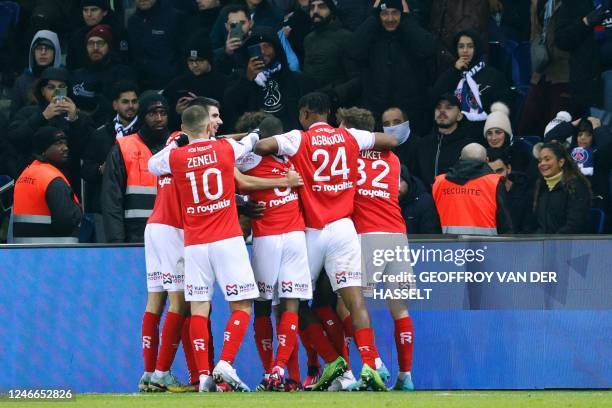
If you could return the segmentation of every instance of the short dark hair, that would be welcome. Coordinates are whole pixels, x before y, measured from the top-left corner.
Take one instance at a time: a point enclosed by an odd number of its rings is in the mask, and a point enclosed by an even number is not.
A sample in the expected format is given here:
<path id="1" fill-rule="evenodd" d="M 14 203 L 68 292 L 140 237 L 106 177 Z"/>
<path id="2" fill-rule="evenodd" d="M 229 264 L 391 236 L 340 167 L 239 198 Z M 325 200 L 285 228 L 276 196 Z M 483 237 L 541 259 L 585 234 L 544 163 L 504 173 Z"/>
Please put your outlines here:
<path id="1" fill-rule="evenodd" d="M 207 97 L 198 96 L 193 99 L 189 102 L 188 107 L 195 106 L 199 106 L 203 107 L 207 109 L 211 106 L 218 107 L 216 108 L 220 109 L 220 102 L 215 99 Z"/>
<path id="2" fill-rule="evenodd" d="M 487 154 L 488 162 L 493 162 L 497 160 L 501 160 L 507 167 L 510 163 L 510 158 L 508 152 L 503 148 L 487 148 Z"/>
<path id="3" fill-rule="evenodd" d="M 247 19 L 251 20 L 250 14 L 246 6 L 241 4 L 231 4 L 229 5 L 224 7 L 221 12 L 225 16 L 224 21 L 227 22 L 227 19 L 230 13 L 234 13 L 243 12 L 247 18 Z"/>
<path id="4" fill-rule="evenodd" d="M 261 111 L 249 111 L 241 115 L 236 122 L 234 130 L 239 133 L 243 133 L 248 132 L 257 128 L 263 120 L 271 115 L 265 112 Z"/>
<path id="5" fill-rule="evenodd" d="M 336 113 L 337 122 L 340 123 L 344 122 L 347 127 L 373 132 L 375 125 L 375 118 L 370 110 L 354 107 L 349 108 L 339 108 Z"/>
<path id="6" fill-rule="evenodd" d="M 281 134 L 283 133 L 283 125 L 281 120 L 274 116 L 270 115 L 262 120 L 259 125 L 260 135 L 263 138 Z"/>
<path id="7" fill-rule="evenodd" d="M 300 110 L 306 108 L 314 113 L 319 114 L 329 114 L 331 109 L 331 105 L 329 97 L 325 93 L 319 92 L 311 92 L 301 97 L 298 103 L 298 109 Z"/>
<path id="8" fill-rule="evenodd" d="M 135 82 L 126 80 L 122 80 L 114 84 L 111 89 L 111 96 L 112 100 L 116 100 L 120 98 L 121 94 L 127 92 L 135 92 L 138 97 L 139 91 L 138 86 Z"/>

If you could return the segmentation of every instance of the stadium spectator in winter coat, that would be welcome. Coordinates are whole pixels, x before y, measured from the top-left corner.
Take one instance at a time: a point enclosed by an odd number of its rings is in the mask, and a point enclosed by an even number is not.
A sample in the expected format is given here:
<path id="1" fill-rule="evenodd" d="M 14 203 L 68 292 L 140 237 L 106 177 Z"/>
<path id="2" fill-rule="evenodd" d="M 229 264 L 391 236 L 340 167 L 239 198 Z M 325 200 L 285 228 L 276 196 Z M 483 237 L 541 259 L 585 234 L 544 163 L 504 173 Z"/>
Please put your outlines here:
<path id="1" fill-rule="evenodd" d="M 502 103 L 494 103 L 491 108 L 491 112 L 484 123 L 483 134 L 486 142 L 484 146 L 492 148 L 502 148 L 506 150 L 510 157 L 510 161 L 515 171 L 519 171 L 527 173 L 533 161 L 530 146 L 521 139 L 515 140 L 511 126 L 508 107 Z"/>
<path id="2" fill-rule="evenodd" d="M 436 176 L 445 172 L 458 161 L 463 147 L 471 143 L 483 143 L 483 139 L 464 119 L 460 109 L 460 105 L 454 94 L 444 94 L 438 98 L 436 105 L 434 116 L 436 128 L 431 134 L 419 139 L 410 139 L 411 144 L 406 163 L 411 171 L 430 188 Z"/>
<path id="3" fill-rule="evenodd" d="M 569 78 L 569 54 L 555 46 L 555 33 L 559 20 L 559 11 L 563 1 L 557 0 L 540 0 L 532 3 L 531 12 L 531 39 L 532 47 L 536 47 L 540 44 L 545 44 L 547 58 L 532 60 L 532 74 L 529 91 L 524 105 L 519 128 L 519 135 L 542 135 L 546 124 L 555 117 L 557 111 L 570 111 Z"/>
<path id="4" fill-rule="evenodd" d="M 143 123 L 137 133 L 118 139 L 117 144 L 113 146 L 106 160 L 102 177 L 101 203 L 106 241 L 110 243 L 135 242 L 143 242 L 146 222 L 153 208 L 156 194 L 157 178 L 150 174 L 146 164 L 149 158 L 163 148 L 169 136 L 168 125 L 168 106 L 164 97 L 152 91 L 147 91 L 140 96 L 138 115 Z"/>
<path id="5" fill-rule="evenodd" d="M 510 162 L 510 158 L 506 150 L 502 148 L 487 148 L 487 155 L 488 164 L 494 172 L 502 177 L 502 181 L 506 191 L 507 206 L 512 222 L 515 233 L 526 233 L 532 229 L 531 222 L 533 221 L 531 215 L 533 200 L 533 186 L 528 179 L 527 174 L 519 171 L 514 171 Z"/>
<path id="6" fill-rule="evenodd" d="M 306 93 L 307 84 L 302 75 L 289 70 L 283 49 L 274 30 L 265 26 L 255 30 L 245 43 L 244 48 L 255 46 L 261 56 L 254 56 L 248 59 L 246 72 L 236 73 L 230 80 L 225 95 L 225 109 L 235 116 L 228 119 L 230 126 L 243 112 L 262 110 L 279 118 L 283 123 L 284 129 L 294 129 L 299 127 L 297 103 L 299 98 Z"/>
<path id="7" fill-rule="evenodd" d="M 109 46 L 114 50 L 122 62 L 127 62 L 128 52 L 127 32 L 124 27 L 123 23 L 110 7 L 109 0 L 81 0 L 80 4 L 84 25 L 80 25 L 69 37 L 66 61 L 67 68 L 72 71 L 87 65 L 89 61 L 86 45 L 86 37 L 91 30 L 96 26 L 102 24 L 111 27 L 113 34 L 113 41 Z"/>
<path id="8" fill-rule="evenodd" d="M 609 127 L 603 126 L 598 118 L 591 117 L 586 118 L 580 118 L 572 122 L 564 121 L 551 122 L 552 127 L 545 136 L 545 142 L 557 141 L 567 147 L 567 152 L 590 183 L 593 194 L 593 206 L 599 207 L 609 211 L 610 197 L 610 171 L 612 167 L 612 133 Z"/>
<path id="9" fill-rule="evenodd" d="M 28 63 L 28 67 L 21 75 L 16 78 L 13 88 L 11 102 L 11 116 L 24 106 L 32 103 L 32 86 L 40 77 L 43 70 L 48 67 L 55 67 L 57 68 L 61 66 L 61 47 L 56 33 L 46 30 L 41 30 L 36 33 L 31 43 Z"/>
<path id="10" fill-rule="evenodd" d="M 408 234 L 441 234 L 441 229 L 440 222 L 436 207 L 433 198 L 421 180 L 411 174 L 406 166 L 402 165 L 400 187 L 400 207 L 402 211 L 402 215 L 405 221 Z"/>
<path id="11" fill-rule="evenodd" d="M 574 234 L 589 233 L 589 211 L 591 200 L 591 192 L 589 184 L 563 146 L 558 142 L 540 144 L 537 154 L 539 163 L 538 167 L 541 176 L 536 183 L 533 211 L 537 222 L 537 226 L 534 232 L 542 234 Z"/>
<path id="12" fill-rule="evenodd" d="M 43 126 L 36 131 L 32 138 L 33 155 L 35 159 L 24 171 L 17 180 L 15 185 L 13 210 L 14 238 L 14 243 L 78 243 L 78 231 L 82 216 L 82 212 L 78 200 L 73 192 L 62 171 L 68 161 L 69 150 L 66 136 L 62 130 L 49 126 Z"/>
<path id="13" fill-rule="evenodd" d="M 7 133 L 9 143 L 15 148 L 17 155 L 12 158 L 15 162 L 14 168 L 20 173 L 31 161 L 32 137 L 37 130 L 44 126 L 53 126 L 63 131 L 66 136 L 70 153 L 70 158 L 67 168 L 67 176 L 74 191 L 80 193 L 80 159 L 82 152 L 92 128 L 91 124 L 88 118 L 80 114 L 73 100 L 66 95 L 67 91 L 68 72 L 62 68 L 51 67 L 44 70 L 39 81 L 34 85 L 33 93 L 36 104 L 23 107 L 12 118 Z"/>
<path id="14" fill-rule="evenodd" d="M 581 115 L 587 115 L 590 107 L 600 107 L 605 106 L 605 110 L 612 111 L 612 17 L 610 13 L 610 2 L 606 0 L 564 0 L 559 11 L 559 15 L 556 30 L 556 45 L 561 49 L 569 52 L 570 80 L 569 84 L 573 111 Z"/>
<path id="15" fill-rule="evenodd" d="M 94 131 L 90 137 L 87 145 L 84 149 L 82 167 L 82 177 L 86 181 L 84 195 L 85 213 L 94 213 L 96 236 L 96 242 L 105 242 L 105 238 L 100 200 L 102 181 L 107 155 L 120 138 L 137 132 L 139 128 L 139 119 L 137 115 L 139 106 L 138 97 L 138 89 L 135 83 L 125 81 L 121 81 L 113 86 L 112 95 L 112 104 L 116 115 Z"/>
<path id="16" fill-rule="evenodd" d="M 327 93 L 332 102 L 332 106 L 350 106 L 357 102 L 360 92 L 360 72 L 355 62 L 349 58 L 347 54 L 351 44 L 351 32 L 343 28 L 336 16 L 336 8 L 333 0 L 310 0 L 310 6 L 309 13 L 314 29 L 304 40 L 304 60 L 303 73 L 315 81 L 315 86 L 319 91 Z"/>
<path id="17" fill-rule="evenodd" d="M 170 106 L 169 121 L 169 128 L 174 131 L 180 128 L 180 116 L 194 98 L 198 96 L 202 96 L 219 100 L 223 99 L 227 81 L 226 76 L 218 72 L 212 65 L 213 55 L 210 41 L 205 32 L 201 31 L 195 33 L 188 42 L 184 52 L 184 57 L 187 67 L 187 72 L 171 81 L 165 88 L 163 92 Z"/>
<path id="18" fill-rule="evenodd" d="M 283 16 L 279 9 L 275 7 L 266 0 L 241 0 L 237 3 L 241 6 L 246 7 L 248 18 L 252 20 L 254 27 L 270 27 L 276 30 L 280 29 L 283 20 Z M 226 42 L 228 36 L 229 30 L 225 23 L 227 19 L 227 11 L 235 6 L 233 4 L 222 9 L 214 25 L 210 35 L 212 44 L 214 49 L 222 47 Z"/>
<path id="19" fill-rule="evenodd" d="M 183 14 L 175 10 L 167 0 L 136 0 L 137 11 L 129 18 L 127 28 L 130 47 L 130 58 L 131 64 L 137 71 L 138 79 L 142 89 L 162 89 L 168 82 L 179 74 L 181 65 L 181 51 L 183 46 L 185 19 Z"/>
<path id="20" fill-rule="evenodd" d="M 473 30 L 466 30 L 458 33 L 455 37 L 453 45 L 453 50 L 457 59 L 453 66 L 443 73 L 433 86 L 432 93 L 434 98 L 444 93 L 454 93 L 461 103 L 461 110 L 465 118 L 470 121 L 483 121 L 487 118 L 487 114 L 491 112 L 491 105 L 497 101 L 501 101 L 510 107 L 512 98 L 509 86 L 502 73 L 485 63 L 482 42 L 478 33 Z"/>
<path id="21" fill-rule="evenodd" d="M 135 80 L 135 74 L 131 68 L 120 63 L 112 49 L 113 39 L 113 34 L 109 25 L 98 25 L 91 29 L 85 37 L 88 61 L 85 66 L 73 72 L 70 79 L 71 90 L 79 107 L 90 115 L 95 126 L 101 126 L 112 113 L 111 102 L 112 98 L 111 93 L 112 86 L 120 80 Z"/>
<path id="22" fill-rule="evenodd" d="M 435 55 L 435 39 L 433 35 L 421 28 L 416 20 L 408 13 L 407 4 L 401 0 L 383 0 L 375 3 L 376 7 L 373 12 L 359 27 L 354 34 L 353 43 L 348 52 L 362 67 L 362 105 L 374 113 L 375 117 L 379 118 L 384 110 L 392 106 L 398 106 L 407 113 L 413 131 L 421 136 L 430 129 L 427 98 L 428 72 L 427 61 Z"/>

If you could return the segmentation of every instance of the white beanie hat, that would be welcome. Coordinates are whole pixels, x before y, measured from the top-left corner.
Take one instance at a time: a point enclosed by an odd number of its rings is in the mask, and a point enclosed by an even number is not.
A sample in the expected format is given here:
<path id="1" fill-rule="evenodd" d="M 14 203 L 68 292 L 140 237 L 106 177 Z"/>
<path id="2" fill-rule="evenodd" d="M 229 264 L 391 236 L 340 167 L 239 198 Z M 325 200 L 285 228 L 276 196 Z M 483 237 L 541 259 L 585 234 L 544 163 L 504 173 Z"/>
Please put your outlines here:
<path id="1" fill-rule="evenodd" d="M 488 116 L 485 123 L 483 134 L 486 138 L 486 134 L 489 129 L 496 128 L 502 129 L 508 136 L 509 134 L 509 139 L 512 140 L 513 134 L 509 117 L 510 111 L 507 105 L 501 102 L 496 102 L 491 105 L 491 112 Z"/>
<path id="2" fill-rule="evenodd" d="M 547 125 L 544 132 L 544 137 L 551 130 L 559 124 L 563 122 L 570 122 L 572 121 L 572 117 L 568 112 L 564 111 L 561 111 L 557 113 L 556 117 L 551 120 Z"/>

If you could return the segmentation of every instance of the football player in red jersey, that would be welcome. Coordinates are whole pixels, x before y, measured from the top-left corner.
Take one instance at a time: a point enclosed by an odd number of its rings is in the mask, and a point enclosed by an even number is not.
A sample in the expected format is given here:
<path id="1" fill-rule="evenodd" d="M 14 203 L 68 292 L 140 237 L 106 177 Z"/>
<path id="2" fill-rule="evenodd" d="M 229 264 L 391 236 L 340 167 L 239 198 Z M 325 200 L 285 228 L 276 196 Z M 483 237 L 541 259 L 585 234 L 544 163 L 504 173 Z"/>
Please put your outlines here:
<path id="1" fill-rule="evenodd" d="M 313 282 L 324 267 L 334 290 L 341 296 L 353 318 L 354 337 L 363 361 L 361 380 L 367 386 L 377 390 L 387 390 L 384 375 L 387 371 L 379 357 L 369 316 L 361 290 L 361 251 L 356 231 L 351 219 L 357 176 L 357 162 L 360 150 L 378 149 L 387 150 L 397 146 L 397 140 L 389 135 L 351 129 L 335 129 L 327 123 L 330 112 L 330 101 L 325 94 L 315 92 L 303 96 L 299 102 L 299 120 L 305 131 L 296 130 L 259 141 L 254 152 L 263 156 L 272 154 L 290 157 L 292 162 L 304 180 L 304 186 L 298 191 L 304 212 L 308 258 Z M 322 327 L 311 311 L 302 308 L 301 320 L 304 333 L 327 363 L 319 382 L 314 386 L 314 390 L 327 388 L 333 380 L 345 372 L 348 365 L 324 336 Z"/>
<path id="2" fill-rule="evenodd" d="M 312 292 L 306 252 L 305 227 L 297 191 L 287 188 L 276 188 L 253 192 L 249 199 L 264 205 L 263 217 L 252 219 L 253 243 L 253 269 L 259 292 L 259 301 L 274 301 L 280 302 L 280 317 L 277 321 L 277 336 L 278 344 L 276 358 L 272 360 L 271 323 L 269 329 L 270 339 L 263 338 L 266 331 L 261 326 L 269 322 L 269 309 L 267 316 L 257 316 L 254 324 L 256 341 L 261 340 L 261 344 L 257 344 L 266 371 L 269 375 L 267 389 L 276 391 L 285 389 L 285 369 L 297 346 L 298 318 L 299 301 L 312 299 Z M 236 161 L 236 167 L 247 175 L 273 179 L 285 176 L 294 167 L 286 157 L 272 155 L 263 157 L 251 152 Z M 282 123 L 276 117 L 268 117 L 260 125 L 261 138 L 270 136 L 282 132 Z M 299 382 L 299 377 L 287 383 L 287 387 L 295 389 Z M 268 132 L 268 127 L 279 131 Z"/>
<path id="3" fill-rule="evenodd" d="M 185 110 L 182 117 L 182 129 L 189 141 L 187 145 L 177 148 L 178 143 L 182 145 L 186 141 L 180 140 L 168 146 L 149 160 L 149 170 L 155 175 L 172 174 L 180 197 L 183 218 L 185 249 L 185 300 L 191 302 L 191 318 L 190 330 L 196 361 L 200 375 L 200 391 L 209 391 L 202 385 L 210 383 L 210 369 L 207 348 L 209 310 L 214 290 L 214 282 L 218 281 L 232 310 L 224 334 L 224 341 L 220 359 L 212 372 L 214 381 L 228 383 L 233 390 L 248 391 L 248 387 L 241 381 L 232 365 L 248 327 L 252 301 L 258 294 L 248 256 L 238 221 L 235 203 L 234 161 L 250 151 L 258 138 L 257 134 L 250 134 L 240 142 L 229 139 L 210 140 L 212 126 L 207 110 L 199 106 L 193 106 Z"/>
<path id="4" fill-rule="evenodd" d="M 398 157 L 390 151 L 366 150 L 361 152 L 358 161 L 358 173 L 357 190 L 352 218 L 362 245 L 362 255 L 366 269 L 363 276 L 365 296 L 372 298 L 376 283 L 372 276 L 375 269 L 389 275 L 405 276 L 402 272 L 413 273 L 410 263 L 390 263 L 374 268 L 372 264 L 372 249 L 393 250 L 398 246 L 408 248 L 405 223 L 399 205 L 399 190 L 401 167 Z M 388 307 L 394 322 L 394 332 L 399 368 L 398 377 L 393 389 L 406 391 L 414 390 L 411 376 L 414 330 L 406 302 L 399 299 L 388 300 Z M 357 108 L 339 109 L 337 116 L 340 127 L 373 130 L 375 123 L 375 119 L 370 111 Z M 345 322 L 345 326 L 350 327 L 350 316 L 340 301 L 339 311 Z M 402 282 L 391 288 L 410 288 L 410 282 Z"/>

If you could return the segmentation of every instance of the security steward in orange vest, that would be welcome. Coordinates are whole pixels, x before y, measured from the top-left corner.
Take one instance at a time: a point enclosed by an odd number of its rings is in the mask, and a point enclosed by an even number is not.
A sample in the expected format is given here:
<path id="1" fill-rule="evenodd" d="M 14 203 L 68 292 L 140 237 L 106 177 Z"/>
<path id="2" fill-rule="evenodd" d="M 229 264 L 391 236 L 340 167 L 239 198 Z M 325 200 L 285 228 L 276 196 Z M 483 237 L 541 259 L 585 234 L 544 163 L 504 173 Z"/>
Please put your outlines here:
<path id="1" fill-rule="evenodd" d="M 52 244 L 57 243 L 78 243 L 78 235 L 82 212 L 78 199 L 72 190 L 67 179 L 60 169 L 66 168 L 69 158 L 68 139 L 62 130 L 49 126 L 45 126 L 38 129 L 33 137 L 32 146 L 35 160 L 24 170 L 17 180 L 14 187 L 13 226 L 14 243 Z"/>
<path id="2" fill-rule="evenodd" d="M 107 243 L 144 243 L 144 231 L 147 220 L 152 211 L 155 202 L 157 183 L 156 177 L 149 173 L 147 164 L 150 157 L 162 149 L 169 135 L 168 124 L 168 104 L 164 97 L 151 91 L 142 94 L 139 100 L 139 110 L 138 115 L 143 122 L 137 133 L 120 138 L 110 151 L 104 166 L 101 194 L 101 206 Z"/>
<path id="3" fill-rule="evenodd" d="M 446 174 L 438 175 L 435 179 L 432 190 L 432 194 L 439 214 L 443 234 L 494 235 L 513 232 L 511 218 L 507 209 L 504 184 L 500 182 L 500 176 L 494 173 L 486 161 L 486 150 L 482 145 L 475 143 L 467 144 L 462 150 L 460 159 Z"/>

